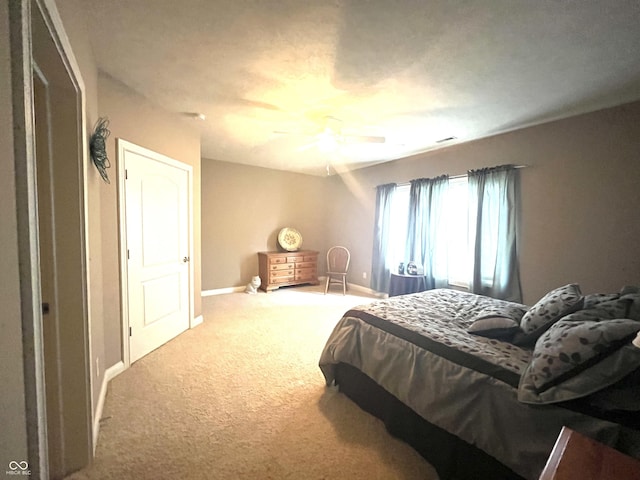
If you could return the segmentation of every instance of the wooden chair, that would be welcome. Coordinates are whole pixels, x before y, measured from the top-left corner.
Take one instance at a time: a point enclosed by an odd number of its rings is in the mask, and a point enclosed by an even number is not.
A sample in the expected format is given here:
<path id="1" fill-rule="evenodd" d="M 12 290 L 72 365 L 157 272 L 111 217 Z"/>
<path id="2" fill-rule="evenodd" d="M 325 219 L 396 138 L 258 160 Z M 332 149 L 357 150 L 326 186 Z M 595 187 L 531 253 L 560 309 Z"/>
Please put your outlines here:
<path id="1" fill-rule="evenodd" d="M 331 283 L 338 283 L 342 284 L 343 290 L 343 295 L 346 295 L 347 284 L 346 277 L 348 271 L 350 260 L 350 253 L 348 249 L 342 246 L 334 246 L 329 249 L 327 253 L 327 273 L 325 289 L 325 294 L 327 293 Z"/>

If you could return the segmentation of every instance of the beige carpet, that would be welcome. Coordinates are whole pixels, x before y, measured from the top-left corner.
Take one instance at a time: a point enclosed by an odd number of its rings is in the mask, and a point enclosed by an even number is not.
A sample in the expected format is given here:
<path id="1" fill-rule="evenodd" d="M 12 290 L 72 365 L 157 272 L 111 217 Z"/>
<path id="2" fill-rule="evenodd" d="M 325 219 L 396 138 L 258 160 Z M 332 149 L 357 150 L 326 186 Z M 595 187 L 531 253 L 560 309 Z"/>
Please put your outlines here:
<path id="1" fill-rule="evenodd" d="M 337 390 L 326 388 L 317 363 L 325 341 L 341 314 L 354 305 L 372 300 L 363 296 L 333 294 L 323 295 L 318 287 L 302 287 L 252 295 L 238 293 L 203 298 L 204 323 L 180 336 L 134 364 L 110 383 L 106 399 L 96 457 L 90 467 L 69 477 L 73 479 L 361 479 L 438 479 L 434 469 L 410 447 L 389 435 L 380 421 L 361 410 Z"/>

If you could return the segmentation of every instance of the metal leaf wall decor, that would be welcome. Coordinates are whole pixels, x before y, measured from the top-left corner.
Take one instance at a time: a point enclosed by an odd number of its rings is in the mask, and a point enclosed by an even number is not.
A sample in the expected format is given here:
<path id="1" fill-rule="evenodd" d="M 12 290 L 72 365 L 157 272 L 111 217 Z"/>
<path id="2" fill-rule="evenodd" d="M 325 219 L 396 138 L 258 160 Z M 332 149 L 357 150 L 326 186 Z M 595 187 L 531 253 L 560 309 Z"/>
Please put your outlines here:
<path id="1" fill-rule="evenodd" d="M 110 134 L 108 127 L 109 122 L 108 118 L 104 118 L 100 117 L 90 138 L 90 154 L 93 162 L 100 174 L 102 178 L 106 183 L 110 183 L 106 170 L 106 169 L 111 167 L 106 151 L 106 140 Z"/>

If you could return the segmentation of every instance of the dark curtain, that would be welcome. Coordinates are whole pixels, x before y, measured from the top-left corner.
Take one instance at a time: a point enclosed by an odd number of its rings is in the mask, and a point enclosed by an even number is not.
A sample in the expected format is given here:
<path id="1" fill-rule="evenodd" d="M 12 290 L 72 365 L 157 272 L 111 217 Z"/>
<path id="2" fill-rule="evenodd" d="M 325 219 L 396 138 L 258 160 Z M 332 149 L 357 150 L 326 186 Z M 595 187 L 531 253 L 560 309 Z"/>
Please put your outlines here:
<path id="1" fill-rule="evenodd" d="M 397 186 L 394 182 L 390 184 L 381 185 L 376 188 L 376 206 L 374 230 L 374 238 L 372 262 L 371 288 L 377 291 L 388 293 L 389 289 L 390 275 L 390 269 L 386 261 L 386 253 L 388 248 L 390 233 L 391 210 L 393 197 Z"/>
<path id="2" fill-rule="evenodd" d="M 517 226 L 520 197 L 518 171 L 511 165 L 468 171 L 470 229 L 469 234 L 472 250 L 473 271 L 470 290 L 475 293 L 520 303 L 522 299 L 517 248 Z"/>
<path id="3" fill-rule="evenodd" d="M 412 260 L 423 266 L 428 289 L 446 287 L 448 283 L 446 228 L 444 214 L 445 210 L 444 203 L 449 180 L 448 176 L 444 175 L 433 179 L 425 178 L 412 180 L 410 188 L 409 215 L 407 229 L 407 241 L 406 250 L 408 260 Z"/>

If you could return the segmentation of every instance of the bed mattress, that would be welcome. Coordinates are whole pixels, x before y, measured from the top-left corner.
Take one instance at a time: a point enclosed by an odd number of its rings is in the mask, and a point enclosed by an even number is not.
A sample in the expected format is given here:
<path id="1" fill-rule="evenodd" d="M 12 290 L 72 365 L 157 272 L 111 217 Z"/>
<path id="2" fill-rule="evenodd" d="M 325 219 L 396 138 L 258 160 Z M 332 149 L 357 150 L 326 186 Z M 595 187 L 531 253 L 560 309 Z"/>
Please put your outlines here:
<path id="1" fill-rule="evenodd" d="M 328 339 L 319 363 L 328 385 L 334 384 L 336 364 L 344 363 L 356 368 L 427 421 L 486 453 L 526 479 L 537 479 L 563 425 L 610 445 L 617 445 L 621 437 L 637 439 L 637 431 L 629 432 L 618 423 L 558 405 L 532 405 L 519 402 L 517 398 L 518 380 L 531 359 L 531 350 L 498 340 L 470 334 L 466 331 L 477 316 L 512 309 L 526 309 L 526 306 L 448 289 L 437 289 L 410 295 L 401 296 L 352 309 L 343 316 Z"/>

